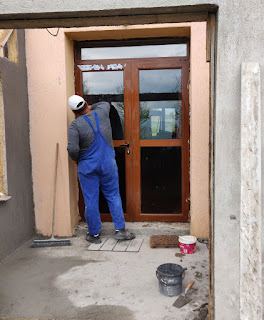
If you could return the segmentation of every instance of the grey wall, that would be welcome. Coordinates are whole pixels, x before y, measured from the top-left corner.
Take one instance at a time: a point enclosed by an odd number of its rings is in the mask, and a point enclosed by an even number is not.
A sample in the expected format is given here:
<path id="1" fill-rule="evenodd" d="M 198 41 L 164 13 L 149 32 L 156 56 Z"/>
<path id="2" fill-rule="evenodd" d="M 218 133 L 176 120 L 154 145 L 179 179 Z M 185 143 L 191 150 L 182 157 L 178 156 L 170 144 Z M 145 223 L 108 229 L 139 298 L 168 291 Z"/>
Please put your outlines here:
<path id="1" fill-rule="evenodd" d="M 0 70 L 2 81 L 2 85 L 5 117 L 7 166 L 8 193 L 12 198 L 5 202 L 0 202 L 0 260 L 11 253 L 26 241 L 32 237 L 34 228 L 34 219 L 31 171 L 31 161 L 29 143 L 29 122 L 27 92 L 27 77 L 25 59 L 25 39 L 23 30 L 17 32 L 18 44 L 19 64 L 14 63 L 5 58 L 0 58 Z"/>
<path id="2" fill-rule="evenodd" d="M 0 3 L 0 19 L 26 17 L 33 19 L 43 14 L 46 18 L 58 18 L 64 16 L 96 16 L 100 14 L 96 10 L 105 10 L 100 15 L 133 14 L 145 14 L 151 10 L 145 8 L 154 8 L 157 13 L 168 12 L 172 13 L 181 10 L 203 10 L 200 6 L 196 7 L 193 5 L 208 4 L 215 4 L 219 5 L 218 16 L 216 90 L 215 152 L 215 178 L 214 235 L 215 245 L 214 254 L 215 260 L 214 267 L 215 285 L 214 290 L 216 319 L 230 320 L 235 319 L 240 319 L 239 303 L 240 295 L 240 284 L 239 280 L 240 268 L 239 246 L 240 238 L 239 220 L 240 216 L 240 171 L 241 157 L 240 153 L 241 87 L 241 63 L 246 62 L 259 62 L 262 75 L 264 70 L 264 56 L 263 52 L 264 34 L 264 3 L 260 0 L 163 0 L 156 1 L 142 0 L 106 0 L 102 1 L 92 0 L 80 0 L 76 2 L 69 0 L 46 0 L 44 9 L 43 1 L 14 0 Z M 42 21 L 34 22 L 30 25 L 41 26 Z M 74 26 L 74 19 L 69 22 L 69 26 Z M 264 87 L 262 86 L 260 95 L 264 95 Z M 178 8 L 187 5 L 193 6 L 189 8 Z M 50 26 L 54 25 L 54 21 L 50 21 Z M 61 13 L 54 13 L 54 8 Z M 116 9 L 122 9 L 119 13 Z"/>

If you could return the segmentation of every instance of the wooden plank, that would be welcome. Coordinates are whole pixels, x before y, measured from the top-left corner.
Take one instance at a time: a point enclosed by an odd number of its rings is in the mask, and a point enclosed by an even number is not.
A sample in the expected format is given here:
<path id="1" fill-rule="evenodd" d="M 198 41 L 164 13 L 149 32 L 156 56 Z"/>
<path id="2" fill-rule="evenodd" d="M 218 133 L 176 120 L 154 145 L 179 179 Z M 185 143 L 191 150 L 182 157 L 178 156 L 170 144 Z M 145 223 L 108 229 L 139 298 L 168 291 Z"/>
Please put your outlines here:
<path id="1" fill-rule="evenodd" d="M 13 31 L 13 29 L 9 30 L 11 29 L 2 30 L 4 29 L 0 30 L 0 48 L 3 48 L 11 35 Z"/>
<path id="2" fill-rule="evenodd" d="M 108 238 L 107 240 L 100 249 L 100 251 L 112 251 L 116 245 L 118 241 L 118 240 L 112 238 Z"/>
<path id="3" fill-rule="evenodd" d="M 118 242 L 114 248 L 113 251 L 118 252 L 125 252 L 129 245 L 131 241 L 132 240 L 120 240 L 122 241 L 118 241 Z"/>
<path id="4" fill-rule="evenodd" d="M 0 28 L 3 29 L 35 28 L 70 27 L 78 27 L 101 26 L 111 26 L 130 25 L 134 25 L 136 20 L 136 24 L 148 24 L 171 23 L 198 22 L 207 20 L 207 12 L 191 12 L 193 13 L 186 12 L 167 14 L 128 15 L 122 16 L 115 14 L 115 16 L 95 17 L 91 17 L 89 11 L 86 17 L 63 17 L 59 16 L 59 13 L 53 14 L 49 17 L 42 16 L 41 19 L 38 14 L 27 14 L 25 20 L 25 15 L 13 14 L 10 18 L 6 17 L 6 20 L 0 19 Z M 76 15 L 76 13 L 72 13 L 72 15 Z"/>
<path id="5" fill-rule="evenodd" d="M 101 238 L 102 242 L 99 244 L 92 243 L 88 248 L 88 251 L 99 251 L 100 249 L 104 244 L 108 238 Z"/>
<path id="6" fill-rule="evenodd" d="M 129 252 L 138 252 L 140 249 L 143 242 L 143 239 L 136 238 L 132 240 L 130 241 L 132 242 L 130 242 L 126 251 Z"/>

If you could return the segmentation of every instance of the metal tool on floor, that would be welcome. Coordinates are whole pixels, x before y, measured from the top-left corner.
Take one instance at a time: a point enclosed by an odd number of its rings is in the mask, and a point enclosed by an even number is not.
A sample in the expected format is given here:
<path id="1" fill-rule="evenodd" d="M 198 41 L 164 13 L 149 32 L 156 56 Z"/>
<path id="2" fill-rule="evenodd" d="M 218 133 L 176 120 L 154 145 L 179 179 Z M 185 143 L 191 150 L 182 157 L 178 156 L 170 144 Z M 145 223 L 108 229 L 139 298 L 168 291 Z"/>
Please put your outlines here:
<path id="1" fill-rule="evenodd" d="M 43 240 L 34 240 L 31 246 L 33 248 L 40 247 L 44 247 L 63 246 L 67 246 L 71 245 L 71 243 L 69 239 L 58 239 L 54 238 L 54 229 L 55 211 L 56 193 L 57 177 L 58 157 L 59 144 L 57 142 L 56 147 L 55 167 L 54 181 L 54 185 L 53 202 L 53 207 L 52 226 L 52 231 L 51 238 Z"/>
<path id="2" fill-rule="evenodd" d="M 190 289 L 191 289 L 195 282 L 196 281 L 191 281 L 186 288 L 184 294 L 179 296 L 175 302 L 174 302 L 173 306 L 179 308 L 180 308 L 189 303 L 192 299 L 187 297 L 186 295 Z"/>

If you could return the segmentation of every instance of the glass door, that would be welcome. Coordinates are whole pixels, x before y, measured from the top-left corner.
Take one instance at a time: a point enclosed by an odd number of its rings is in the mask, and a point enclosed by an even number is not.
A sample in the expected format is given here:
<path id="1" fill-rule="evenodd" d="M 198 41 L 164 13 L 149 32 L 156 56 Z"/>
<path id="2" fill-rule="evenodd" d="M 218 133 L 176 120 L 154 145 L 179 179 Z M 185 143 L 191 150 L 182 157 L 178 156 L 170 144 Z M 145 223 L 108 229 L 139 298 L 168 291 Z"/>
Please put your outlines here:
<path id="1" fill-rule="evenodd" d="M 76 77 L 76 93 L 82 96 L 90 105 L 101 101 L 106 101 L 110 103 L 110 119 L 112 126 L 112 132 L 113 140 L 116 156 L 116 160 L 119 172 L 119 179 L 120 193 L 122 201 L 126 221 L 132 220 L 131 204 L 130 190 L 132 173 L 132 166 L 130 162 L 130 148 L 129 141 L 131 141 L 131 105 L 129 97 L 131 96 L 131 85 L 130 64 L 126 63 L 124 69 L 122 61 L 117 64 L 110 60 L 98 61 L 94 60 L 92 61 L 79 61 L 76 67 L 75 73 Z M 101 214 L 102 220 L 110 222 L 111 218 L 107 202 L 100 190 L 99 203 L 99 209 Z M 84 219 L 84 202 L 81 190 L 79 187 L 79 200 L 81 217 Z"/>
<path id="2" fill-rule="evenodd" d="M 189 70 L 188 45 L 184 44 L 172 44 L 156 46 L 139 46 L 84 48 L 82 44 L 78 44 L 75 63 L 75 75 L 76 93 L 82 95 L 90 105 L 102 100 L 111 103 L 110 119 L 112 118 L 112 130 L 117 163 L 119 170 L 119 176 L 120 192 L 126 221 L 188 221 L 189 205 L 189 105 L 188 90 Z M 111 220 L 107 204 L 102 194 L 100 194 L 100 209 L 102 220 L 107 221 Z M 79 204 L 81 216 L 84 217 L 84 204 L 81 191 Z M 110 55 L 112 59 L 105 59 Z M 114 59 L 116 54 L 120 55 Z"/>
<path id="3" fill-rule="evenodd" d="M 176 61 L 168 58 L 166 59 L 143 59 L 134 62 L 133 67 L 134 90 L 133 99 L 133 117 L 134 177 L 134 187 L 137 192 L 135 196 L 135 220 L 140 221 L 187 221 L 189 209 L 189 104 L 187 88 L 189 73 L 188 64 L 183 61 Z M 136 126 L 140 128 L 135 130 Z"/>

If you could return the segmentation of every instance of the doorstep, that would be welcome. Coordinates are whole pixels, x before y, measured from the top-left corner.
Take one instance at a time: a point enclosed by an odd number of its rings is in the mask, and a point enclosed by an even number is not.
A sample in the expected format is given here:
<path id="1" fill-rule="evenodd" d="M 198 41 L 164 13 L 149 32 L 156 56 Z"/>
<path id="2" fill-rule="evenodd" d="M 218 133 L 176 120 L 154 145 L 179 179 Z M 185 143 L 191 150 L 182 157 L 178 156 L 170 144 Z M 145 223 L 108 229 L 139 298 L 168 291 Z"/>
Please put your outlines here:
<path id="1" fill-rule="evenodd" d="M 137 236 L 165 235 L 180 235 L 178 236 L 186 235 L 190 233 L 190 223 L 165 222 L 126 222 L 126 229 L 132 232 Z M 114 226 L 112 222 L 103 222 L 102 225 L 101 236 L 110 236 L 114 235 Z M 76 236 L 80 236 L 87 233 L 87 225 L 85 222 L 81 222 L 80 224 L 76 226 L 75 233 Z"/>

